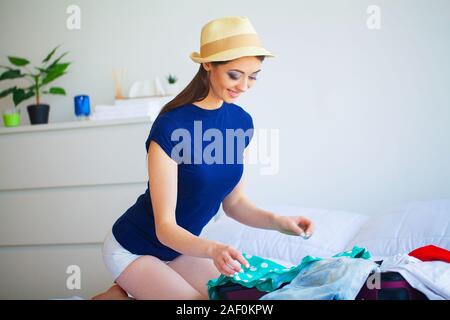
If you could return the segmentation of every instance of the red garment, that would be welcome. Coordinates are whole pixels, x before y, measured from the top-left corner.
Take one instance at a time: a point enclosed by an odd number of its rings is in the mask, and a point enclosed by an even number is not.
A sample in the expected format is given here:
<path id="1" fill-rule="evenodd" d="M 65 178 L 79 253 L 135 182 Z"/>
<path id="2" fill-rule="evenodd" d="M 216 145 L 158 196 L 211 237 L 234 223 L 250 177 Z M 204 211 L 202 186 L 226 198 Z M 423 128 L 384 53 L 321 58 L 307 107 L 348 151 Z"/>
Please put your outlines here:
<path id="1" fill-rule="evenodd" d="M 442 261 L 450 263 L 450 251 L 433 245 L 429 245 L 427 246 L 421 247 L 414 250 L 409 253 L 409 255 L 414 257 L 423 261 Z"/>

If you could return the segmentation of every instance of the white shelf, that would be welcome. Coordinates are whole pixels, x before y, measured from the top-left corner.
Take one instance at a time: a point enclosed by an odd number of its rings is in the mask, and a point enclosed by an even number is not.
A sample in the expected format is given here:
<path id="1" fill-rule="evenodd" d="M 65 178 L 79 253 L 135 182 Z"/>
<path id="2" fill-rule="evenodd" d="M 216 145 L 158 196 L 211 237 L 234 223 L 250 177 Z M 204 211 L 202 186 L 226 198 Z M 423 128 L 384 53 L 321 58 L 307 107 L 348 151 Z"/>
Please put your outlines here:
<path id="1" fill-rule="evenodd" d="M 144 123 L 146 122 L 151 123 L 151 117 L 140 117 L 136 118 L 128 118 L 105 120 L 87 120 L 67 122 L 60 122 L 44 124 L 34 125 L 22 125 L 18 127 L 0 127 L 0 135 L 3 135 L 39 131 L 45 131 L 62 130 L 83 128 L 87 128 L 103 126 L 109 126 L 124 125 L 138 123 Z"/>
<path id="2" fill-rule="evenodd" d="M 32 125 L 22 125 L 18 127 L 0 127 L 0 135 L 6 135 L 11 134 L 44 131 L 62 130 L 106 126 L 126 125 L 130 124 L 147 123 L 145 122 L 152 123 L 152 116 L 145 116 L 143 117 L 129 117 L 113 119 L 97 120 L 92 119 L 66 122 L 58 122 L 46 124 Z M 114 104 L 120 108 L 126 108 L 127 105 L 146 105 L 153 104 L 157 109 L 158 113 L 160 108 L 175 97 L 171 95 L 167 95 L 165 96 L 153 96 L 132 98 L 116 99 Z"/>

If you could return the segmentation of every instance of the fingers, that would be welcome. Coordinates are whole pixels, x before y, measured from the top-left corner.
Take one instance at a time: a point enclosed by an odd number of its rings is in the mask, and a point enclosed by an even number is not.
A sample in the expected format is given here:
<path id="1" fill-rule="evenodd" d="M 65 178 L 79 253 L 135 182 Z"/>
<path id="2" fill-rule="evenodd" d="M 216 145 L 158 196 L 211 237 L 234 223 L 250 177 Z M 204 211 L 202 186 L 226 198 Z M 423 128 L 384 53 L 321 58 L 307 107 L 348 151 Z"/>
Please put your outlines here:
<path id="1" fill-rule="evenodd" d="M 314 231 L 314 223 L 310 220 L 304 217 L 301 217 L 300 223 L 301 223 L 303 230 L 305 230 L 305 232 L 303 236 L 306 239 L 310 238 Z"/>
<path id="2" fill-rule="evenodd" d="M 242 255 L 239 251 L 235 250 L 233 250 L 230 252 L 231 257 L 237 260 L 239 263 L 247 268 L 250 266 L 248 262 Z"/>
<path id="3" fill-rule="evenodd" d="M 229 247 L 223 252 L 222 259 L 219 260 L 219 265 L 217 266 L 219 271 L 223 274 L 230 277 L 234 276 L 237 272 L 243 272 L 241 264 L 247 267 L 250 266 L 246 259 L 241 255 L 241 253 L 233 248 Z"/>
<path id="4" fill-rule="evenodd" d="M 302 230 L 299 235 L 301 236 L 305 239 L 309 239 L 314 231 L 314 225 L 311 220 L 308 219 L 304 217 L 300 216 L 297 221 L 298 221 L 299 227 Z"/>
<path id="5" fill-rule="evenodd" d="M 312 235 L 314 232 L 315 227 L 313 222 L 310 222 L 308 226 L 307 225 L 306 234 L 308 235 Z"/>
<path id="6" fill-rule="evenodd" d="M 230 277 L 234 275 L 235 273 L 235 271 L 227 265 L 224 261 L 218 262 L 215 261 L 214 263 L 218 271 L 222 274 Z"/>
<path id="7" fill-rule="evenodd" d="M 293 223 L 291 228 L 293 232 L 295 232 L 296 235 L 304 237 L 305 235 L 304 229 L 298 225 L 294 223 Z"/>
<path id="8" fill-rule="evenodd" d="M 226 264 L 236 272 L 238 272 L 242 271 L 241 265 L 234 259 L 229 255 L 228 254 L 225 260 Z"/>
<path id="9" fill-rule="evenodd" d="M 229 256 L 228 257 L 224 259 L 221 266 L 223 271 L 222 273 L 227 276 L 231 277 L 235 275 L 236 273 L 241 272 L 243 271 L 238 262 L 234 260 Z"/>
<path id="10" fill-rule="evenodd" d="M 228 263 L 224 260 L 221 264 L 219 270 L 221 273 L 225 275 L 230 277 L 234 276 L 234 275 L 237 271 L 233 269 L 233 267 Z"/>

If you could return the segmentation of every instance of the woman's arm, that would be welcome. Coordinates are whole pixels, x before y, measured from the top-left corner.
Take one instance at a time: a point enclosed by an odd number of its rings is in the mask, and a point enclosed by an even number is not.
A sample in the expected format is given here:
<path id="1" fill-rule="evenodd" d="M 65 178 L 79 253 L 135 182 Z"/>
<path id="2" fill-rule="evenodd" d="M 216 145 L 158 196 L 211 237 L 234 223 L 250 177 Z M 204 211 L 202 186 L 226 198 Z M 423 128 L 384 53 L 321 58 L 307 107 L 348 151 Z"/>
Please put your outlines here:
<path id="1" fill-rule="evenodd" d="M 240 181 L 225 199 L 222 203 L 223 209 L 227 216 L 228 216 L 239 222 L 255 228 L 268 229 L 276 230 L 289 235 L 299 235 L 305 238 L 309 238 L 312 234 L 314 230 L 314 224 L 307 218 L 300 216 L 283 216 L 275 214 L 269 211 L 264 210 L 257 207 L 246 198 L 244 194 L 244 181 L 242 176 Z"/>
<path id="2" fill-rule="evenodd" d="M 244 192 L 244 178 L 242 175 L 242 178 L 232 191 L 225 198 L 222 203 L 222 207 L 225 214 L 239 222 L 255 228 L 268 229 L 272 229 L 277 230 L 276 219 L 277 216 L 274 213 L 258 208 L 245 197 Z"/>
<path id="3" fill-rule="evenodd" d="M 177 198 L 177 164 L 173 159 L 169 157 L 157 143 L 152 140 L 149 145 L 148 158 L 148 167 L 150 194 L 154 213 L 156 234 L 159 241 L 163 244 L 182 254 L 199 257 L 210 257 L 214 246 L 216 242 L 200 238 L 177 225 L 175 213 Z"/>

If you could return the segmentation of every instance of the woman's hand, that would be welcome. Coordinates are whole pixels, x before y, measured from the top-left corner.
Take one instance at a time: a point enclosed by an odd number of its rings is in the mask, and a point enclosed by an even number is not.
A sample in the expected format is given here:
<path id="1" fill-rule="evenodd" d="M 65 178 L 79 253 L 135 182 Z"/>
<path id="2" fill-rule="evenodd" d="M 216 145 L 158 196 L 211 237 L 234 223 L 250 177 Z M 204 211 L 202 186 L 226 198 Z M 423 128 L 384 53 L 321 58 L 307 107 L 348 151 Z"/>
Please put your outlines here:
<path id="1" fill-rule="evenodd" d="M 314 225 L 312 221 L 302 216 L 276 216 L 275 221 L 276 230 L 280 232 L 285 234 L 292 235 L 301 236 L 306 239 L 310 237 L 314 231 Z"/>
<path id="2" fill-rule="evenodd" d="M 242 271 L 241 264 L 248 268 L 250 263 L 244 258 L 240 252 L 231 246 L 219 243 L 216 243 L 212 246 L 210 255 L 213 260 L 216 267 L 220 273 L 230 277 L 234 275 L 238 272 Z"/>

